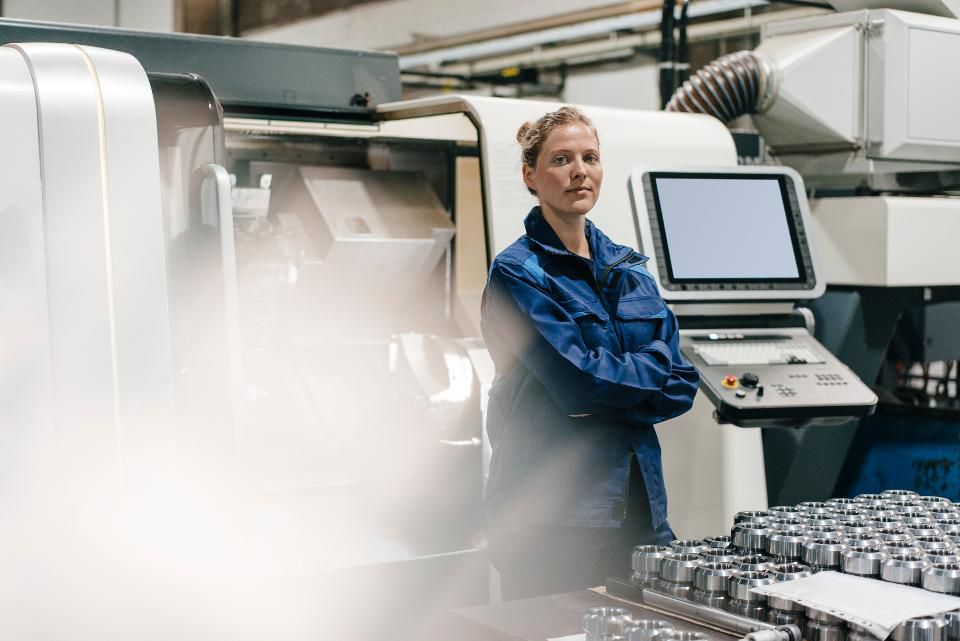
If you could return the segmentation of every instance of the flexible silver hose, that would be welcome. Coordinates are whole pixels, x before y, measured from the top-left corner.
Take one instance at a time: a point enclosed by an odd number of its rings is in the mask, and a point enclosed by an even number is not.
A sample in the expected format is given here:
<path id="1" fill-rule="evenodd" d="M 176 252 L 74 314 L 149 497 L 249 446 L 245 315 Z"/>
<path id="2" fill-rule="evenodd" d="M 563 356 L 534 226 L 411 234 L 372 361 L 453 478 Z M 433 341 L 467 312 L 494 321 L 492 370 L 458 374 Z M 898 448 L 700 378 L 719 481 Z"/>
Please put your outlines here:
<path id="1" fill-rule="evenodd" d="M 744 114 L 757 112 L 769 101 L 773 75 L 769 65 L 752 51 L 739 51 L 718 58 L 701 69 L 674 92 L 664 110 L 671 111 L 709 114 L 726 123 Z"/>

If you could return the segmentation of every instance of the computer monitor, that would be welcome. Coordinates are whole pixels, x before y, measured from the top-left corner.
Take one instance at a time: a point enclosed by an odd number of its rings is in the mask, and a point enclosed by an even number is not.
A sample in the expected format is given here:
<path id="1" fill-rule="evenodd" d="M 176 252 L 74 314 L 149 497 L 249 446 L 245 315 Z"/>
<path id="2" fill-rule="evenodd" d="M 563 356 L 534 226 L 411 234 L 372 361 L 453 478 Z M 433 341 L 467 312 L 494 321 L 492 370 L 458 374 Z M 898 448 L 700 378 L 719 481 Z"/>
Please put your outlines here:
<path id="1" fill-rule="evenodd" d="M 808 234 L 809 213 L 802 179 L 795 171 L 784 167 L 735 166 L 716 168 L 637 168 L 631 173 L 630 190 L 641 251 L 649 257 L 648 270 L 658 280 L 664 299 L 672 301 L 778 301 L 811 299 L 821 296 L 826 286 L 817 276 L 811 240 Z"/>

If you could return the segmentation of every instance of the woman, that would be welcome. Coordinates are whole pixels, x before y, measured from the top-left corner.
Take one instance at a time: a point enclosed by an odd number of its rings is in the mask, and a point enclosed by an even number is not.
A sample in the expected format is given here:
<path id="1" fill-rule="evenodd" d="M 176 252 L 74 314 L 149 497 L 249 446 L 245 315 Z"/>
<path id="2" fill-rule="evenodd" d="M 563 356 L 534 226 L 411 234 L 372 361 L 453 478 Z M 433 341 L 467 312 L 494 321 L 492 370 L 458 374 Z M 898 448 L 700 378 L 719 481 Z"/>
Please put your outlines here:
<path id="1" fill-rule="evenodd" d="M 563 107 L 521 127 L 516 137 L 522 149 L 522 180 L 539 201 L 525 220 L 526 234 L 497 256 L 491 267 L 482 305 L 482 333 L 498 370 L 488 404 L 487 428 L 493 451 L 485 500 L 488 544 L 493 564 L 500 570 L 503 598 L 510 599 L 572 590 L 602 584 L 607 575 L 628 575 L 630 548 L 641 543 L 663 543 L 671 540 L 659 447 L 653 424 L 688 411 L 698 387 L 698 374 L 679 352 L 677 323 L 644 266 L 647 258 L 611 241 L 585 217 L 598 199 L 603 176 L 597 132 L 588 118 L 574 107 Z"/>

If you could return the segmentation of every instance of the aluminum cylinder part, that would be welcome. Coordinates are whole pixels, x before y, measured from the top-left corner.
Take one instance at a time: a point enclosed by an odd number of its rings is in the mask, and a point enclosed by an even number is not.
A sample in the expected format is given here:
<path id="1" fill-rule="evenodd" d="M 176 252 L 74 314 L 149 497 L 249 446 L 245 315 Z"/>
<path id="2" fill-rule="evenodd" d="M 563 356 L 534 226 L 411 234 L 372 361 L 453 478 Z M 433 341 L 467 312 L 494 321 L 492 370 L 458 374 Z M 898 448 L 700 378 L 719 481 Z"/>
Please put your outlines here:
<path id="1" fill-rule="evenodd" d="M 720 549 L 721 550 L 733 548 L 732 537 L 728 535 L 717 535 L 715 536 L 707 537 L 702 540 L 708 549 L 705 553 L 708 553 L 712 550 Z"/>
<path id="2" fill-rule="evenodd" d="M 792 562 L 790 563 L 784 563 L 775 565 L 771 572 L 777 582 L 783 582 L 797 579 L 809 576 L 812 574 L 809 567 L 801 563 Z"/>
<path id="3" fill-rule="evenodd" d="M 710 563 L 728 563 L 738 567 L 742 557 L 732 549 L 719 549 L 709 550 L 701 556 L 705 564 Z"/>
<path id="4" fill-rule="evenodd" d="M 946 537 L 948 539 L 957 545 L 960 546 L 960 534 L 947 534 Z"/>
<path id="5" fill-rule="evenodd" d="M 708 593 L 693 589 L 690 595 L 690 600 L 698 604 L 717 609 L 726 609 L 729 598 L 726 594 L 716 593 Z"/>
<path id="6" fill-rule="evenodd" d="M 737 567 L 731 563 L 703 563 L 695 569 L 694 573 L 693 584 L 694 588 L 702 592 L 718 593 L 726 593 L 730 578 L 740 573 Z"/>
<path id="7" fill-rule="evenodd" d="M 953 535 L 960 534 L 960 518 L 944 518 L 936 521 L 937 526 L 947 535 Z"/>
<path id="8" fill-rule="evenodd" d="M 881 506 L 886 504 L 887 498 L 881 494 L 871 494 L 861 494 L 854 497 L 855 501 L 866 506 Z"/>
<path id="9" fill-rule="evenodd" d="M 925 507 L 929 509 L 937 507 L 952 507 L 952 502 L 947 498 L 936 496 L 921 496 L 916 500 Z"/>
<path id="10" fill-rule="evenodd" d="M 771 530 L 767 527 L 766 523 L 754 523 L 746 522 L 740 524 L 733 536 L 733 542 L 735 547 L 746 554 L 759 554 L 767 551 L 767 546 Z"/>
<path id="11" fill-rule="evenodd" d="M 768 608 L 766 621 L 774 626 L 793 625 L 803 629 L 807 620 L 802 613 L 778 610 L 774 608 Z"/>
<path id="12" fill-rule="evenodd" d="M 821 529 L 827 527 L 833 527 L 838 525 L 838 521 L 829 514 L 812 514 L 807 517 L 806 524 L 808 529 Z"/>
<path id="13" fill-rule="evenodd" d="M 804 631 L 804 637 L 805 641 L 845 641 L 845 628 L 841 625 L 832 625 L 826 624 L 816 621 L 812 621 L 808 619 Z"/>
<path id="14" fill-rule="evenodd" d="M 625 641 L 651 641 L 658 634 L 666 630 L 673 629 L 673 624 L 667 620 L 647 619 L 634 619 L 625 627 Z"/>
<path id="15" fill-rule="evenodd" d="M 925 554 L 922 548 L 911 542 L 893 543 L 887 543 L 881 546 L 880 550 L 889 556 L 896 555 L 909 555 L 924 556 Z"/>
<path id="16" fill-rule="evenodd" d="M 955 553 L 945 554 L 931 553 L 927 553 L 924 558 L 929 564 L 944 563 L 949 564 L 960 563 L 960 550 Z"/>
<path id="17" fill-rule="evenodd" d="M 846 545 L 837 541 L 826 539 L 810 539 L 804 544 L 802 558 L 804 563 L 810 566 L 815 572 L 827 569 L 839 569 L 840 567 L 842 554 L 846 547 Z"/>
<path id="18" fill-rule="evenodd" d="M 675 583 L 659 578 L 653 582 L 652 589 L 657 592 L 668 595 L 681 600 L 690 600 L 693 592 L 693 588 L 691 584 L 687 584 Z"/>
<path id="19" fill-rule="evenodd" d="M 840 541 L 846 538 L 843 527 L 836 525 L 831 526 L 809 527 L 804 531 L 804 535 L 810 539 L 824 539 Z"/>
<path id="20" fill-rule="evenodd" d="M 774 560 L 767 556 L 761 555 L 746 555 L 741 558 L 738 568 L 741 572 L 767 572 L 772 570 L 775 564 Z"/>
<path id="21" fill-rule="evenodd" d="M 821 514 L 826 514 L 830 512 L 832 508 L 825 502 L 808 501 L 797 504 L 797 507 L 800 511 L 810 515 Z"/>
<path id="22" fill-rule="evenodd" d="M 742 572 L 734 576 L 730 576 L 728 588 L 728 596 L 736 601 L 746 603 L 761 604 L 765 603 L 766 599 L 765 595 L 751 592 L 752 588 L 777 582 L 769 571 L 761 571 L 759 572 Z"/>
<path id="23" fill-rule="evenodd" d="M 681 554 L 700 554 L 707 548 L 706 544 L 700 539 L 680 539 L 671 541 L 669 546 L 674 553 Z"/>
<path id="24" fill-rule="evenodd" d="M 924 506 L 914 500 L 896 500 L 888 502 L 887 507 L 898 513 L 905 513 L 916 512 L 925 510 Z"/>
<path id="25" fill-rule="evenodd" d="M 652 575 L 658 575 L 662 559 L 670 553 L 669 547 L 657 545 L 640 545 L 633 548 L 631 555 L 631 566 L 634 574 Z"/>
<path id="26" fill-rule="evenodd" d="M 950 553 L 956 549 L 955 545 L 942 535 L 926 535 L 928 536 L 915 535 L 914 544 L 922 548 L 925 553 Z"/>
<path id="27" fill-rule="evenodd" d="M 828 612 L 810 607 L 806 607 L 805 613 L 808 620 L 828 625 L 844 625 L 844 620 Z"/>
<path id="28" fill-rule="evenodd" d="M 776 561 L 782 563 L 802 560 L 803 545 L 807 539 L 802 533 L 774 533 L 769 537 L 767 551 L 770 556 Z"/>
<path id="29" fill-rule="evenodd" d="M 672 583 L 686 585 L 692 585 L 695 571 L 702 563 L 701 557 L 697 554 L 671 553 L 661 561 L 660 576 L 663 580 Z"/>
<path id="30" fill-rule="evenodd" d="M 767 616 L 768 609 L 764 603 L 750 602 L 739 601 L 735 599 L 729 598 L 726 607 L 727 611 L 738 616 L 756 620 L 764 620 Z"/>
<path id="31" fill-rule="evenodd" d="M 922 525 L 929 525 L 934 523 L 933 519 L 924 512 L 916 511 L 912 512 L 899 513 L 900 520 L 903 521 L 904 525 L 908 527 L 914 527 Z"/>
<path id="32" fill-rule="evenodd" d="M 873 506 L 865 506 L 861 512 L 868 521 L 871 521 L 884 518 L 896 518 L 898 514 L 895 510 L 891 509 L 885 505 Z"/>
<path id="33" fill-rule="evenodd" d="M 902 489 L 888 489 L 880 493 L 881 497 L 888 498 L 895 500 L 910 499 L 910 498 L 915 499 L 919 498 L 919 494 L 914 491 Z"/>
<path id="34" fill-rule="evenodd" d="M 946 641 L 947 631 L 947 622 L 942 615 L 919 617 L 907 620 L 895 627 L 890 636 L 894 641 Z"/>
<path id="35" fill-rule="evenodd" d="M 853 509 L 860 504 L 854 498 L 831 498 L 824 502 L 835 511 L 838 509 Z"/>
<path id="36" fill-rule="evenodd" d="M 779 519 L 767 523 L 772 532 L 789 533 L 794 533 L 801 534 L 807 527 L 805 521 L 798 519 Z"/>
<path id="37" fill-rule="evenodd" d="M 705 633 L 697 631 L 678 630 L 674 628 L 660 632 L 656 636 L 657 641 L 661 641 L 665 640 L 672 641 L 708 641 L 712 638 Z"/>
<path id="38" fill-rule="evenodd" d="M 863 521 L 868 525 L 877 529 L 903 529 L 905 526 L 902 520 L 901 520 L 896 516 L 888 516 L 872 517 L 872 516 Z"/>
<path id="39" fill-rule="evenodd" d="M 840 525 L 845 525 L 849 523 L 861 523 L 865 521 L 865 518 L 859 509 L 840 508 L 832 510 L 831 514 L 832 518 Z"/>
<path id="40" fill-rule="evenodd" d="M 849 540 L 852 537 L 861 537 L 876 538 L 874 528 L 864 523 L 855 523 L 850 522 L 843 524 L 843 532 Z"/>
<path id="41" fill-rule="evenodd" d="M 884 527 L 875 529 L 875 536 L 881 540 L 885 544 L 902 544 L 909 543 L 913 537 L 903 529 L 899 527 Z"/>
<path id="42" fill-rule="evenodd" d="M 928 514 L 936 521 L 948 519 L 957 519 L 960 515 L 955 507 L 943 505 L 944 506 L 936 506 L 928 509 Z"/>
<path id="43" fill-rule="evenodd" d="M 903 585 L 920 586 L 922 572 L 927 564 L 921 555 L 914 554 L 893 554 L 884 559 L 881 565 L 881 579 Z"/>
<path id="44" fill-rule="evenodd" d="M 583 618 L 583 629 L 586 634 L 587 641 L 611 641 L 623 639 L 624 632 L 630 617 L 630 612 L 624 608 L 606 607 L 594 607 L 587 610 Z"/>
<path id="45" fill-rule="evenodd" d="M 773 596 L 768 596 L 766 605 L 771 610 L 798 615 L 803 615 L 805 608 L 801 605 L 791 600 Z"/>
<path id="46" fill-rule="evenodd" d="M 960 596 L 960 563 L 934 563 L 925 568 L 922 572 L 921 577 L 921 587 L 929 591 L 958 596 Z"/>
<path id="47" fill-rule="evenodd" d="M 765 523 L 773 518 L 771 514 L 767 511 L 740 511 L 734 517 L 734 524 L 745 522 L 758 523 Z"/>
<path id="48" fill-rule="evenodd" d="M 858 534 L 854 533 L 846 533 L 846 541 L 848 545 L 855 546 L 872 546 L 879 547 L 884 543 L 877 537 L 871 533 Z"/>
<path id="49" fill-rule="evenodd" d="M 954 610 L 944 614 L 944 617 L 947 624 L 947 637 L 948 641 L 960 641 L 960 610 Z"/>
<path id="50" fill-rule="evenodd" d="M 796 518 L 801 514 L 801 510 L 794 506 L 773 506 L 766 511 L 773 517 L 779 519 L 791 519 Z"/>
<path id="51" fill-rule="evenodd" d="M 913 527 L 909 526 L 905 528 L 906 532 L 916 538 L 919 537 L 933 537 L 942 539 L 944 534 L 942 530 L 934 524 L 929 524 L 927 525 L 921 525 Z"/>
<path id="52" fill-rule="evenodd" d="M 882 562 L 886 558 L 884 553 L 880 551 L 879 546 L 866 546 L 850 545 L 843 553 L 841 561 L 841 570 L 845 573 L 857 576 L 872 578 L 879 578 Z"/>

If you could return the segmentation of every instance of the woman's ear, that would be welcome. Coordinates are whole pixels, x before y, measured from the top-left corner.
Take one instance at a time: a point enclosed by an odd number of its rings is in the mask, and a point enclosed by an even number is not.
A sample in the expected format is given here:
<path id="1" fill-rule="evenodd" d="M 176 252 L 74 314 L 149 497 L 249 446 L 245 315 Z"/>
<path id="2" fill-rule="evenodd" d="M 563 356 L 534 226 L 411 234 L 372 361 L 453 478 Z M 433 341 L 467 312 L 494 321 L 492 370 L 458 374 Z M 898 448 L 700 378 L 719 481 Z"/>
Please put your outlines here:
<path id="1" fill-rule="evenodd" d="M 533 178 L 534 171 L 528 164 L 522 164 L 522 173 L 524 182 L 529 189 L 535 190 L 536 188 Z"/>

